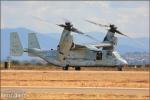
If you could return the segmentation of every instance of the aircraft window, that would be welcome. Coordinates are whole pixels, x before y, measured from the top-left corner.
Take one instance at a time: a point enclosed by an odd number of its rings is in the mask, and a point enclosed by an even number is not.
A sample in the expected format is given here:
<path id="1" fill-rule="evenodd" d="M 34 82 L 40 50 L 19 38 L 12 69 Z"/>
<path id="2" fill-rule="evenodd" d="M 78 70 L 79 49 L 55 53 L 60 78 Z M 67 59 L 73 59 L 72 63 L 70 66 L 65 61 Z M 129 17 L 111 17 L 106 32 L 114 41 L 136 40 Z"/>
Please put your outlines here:
<path id="1" fill-rule="evenodd" d="M 102 52 L 97 52 L 96 56 L 96 60 L 102 60 Z"/>

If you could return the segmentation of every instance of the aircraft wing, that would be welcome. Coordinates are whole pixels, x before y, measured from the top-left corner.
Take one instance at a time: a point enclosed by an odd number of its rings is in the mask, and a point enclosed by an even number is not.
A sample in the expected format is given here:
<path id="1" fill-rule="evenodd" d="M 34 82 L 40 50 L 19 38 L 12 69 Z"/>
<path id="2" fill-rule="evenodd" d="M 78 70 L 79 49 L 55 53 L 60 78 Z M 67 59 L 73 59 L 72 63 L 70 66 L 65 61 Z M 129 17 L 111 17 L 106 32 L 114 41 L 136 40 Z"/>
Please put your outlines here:
<path id="1" fill-rule="evenodd" d="M 93 45 L 85 45 L 86 47 L 87 48 L 91 50 L 92 51 L 98 51 L 100 50 Z"/>
<path id="2" fill-rule="evenodd" d="M 93 51 L 99 51 L 99 48 L 104 47 L 108 47 L 113 45 L 110 43 L 100 43 L 98 44 L 75 44 L 75 48 L 73 49 L 79 49 L 86 48 Z"/>
<path id="3" fill-rule="evenodd" d="M 98 44 L 93 44 L 93 46 L 95 46 L 97 48 L 105 47 L 109 47 L 113 45 L 110 43 L 100 43 Z"/>
<path id="4" fill-rule="evenodd" d="M 92 51 L 99 51 L 99 49 L 92 45 L 87 45 L 79 44 L 75 44 L 75 48 L 72 49 L 82 49 L 86 48 L 91 50 Z"/>

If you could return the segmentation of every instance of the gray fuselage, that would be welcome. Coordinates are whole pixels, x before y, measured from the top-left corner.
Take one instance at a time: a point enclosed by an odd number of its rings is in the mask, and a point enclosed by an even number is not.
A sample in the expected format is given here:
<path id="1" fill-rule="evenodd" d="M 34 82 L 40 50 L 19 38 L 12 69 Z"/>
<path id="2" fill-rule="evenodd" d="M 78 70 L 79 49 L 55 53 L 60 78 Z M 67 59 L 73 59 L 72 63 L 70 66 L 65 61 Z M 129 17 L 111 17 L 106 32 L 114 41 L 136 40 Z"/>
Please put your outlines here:
<path id="1" fill-rule="evenodd" d="M 118 52 L 114 51 L 107 51 L 103 50 L 98 52 L 99 51 L 92 51 L 87 49 L 71 50 L 70 51 L 68 56 L 63 60 L 67 61 L 64 63 L 59 61 L 58 56 L 58 51 L 56 50 L 46 50 L 44 51 L 40 49 L 32 48 L 33 49 L 28 49 L 28 53 L 41 58 L 49 63 L 54 64 L 52 65 L 63 66 L 67 66 L 65 65 L 74 66 L 85 66 L 83 67 L 90 66 L 112 66 L 123 65 L 127 64 L 126 60 L 125 60 L 120 56 Z"/>

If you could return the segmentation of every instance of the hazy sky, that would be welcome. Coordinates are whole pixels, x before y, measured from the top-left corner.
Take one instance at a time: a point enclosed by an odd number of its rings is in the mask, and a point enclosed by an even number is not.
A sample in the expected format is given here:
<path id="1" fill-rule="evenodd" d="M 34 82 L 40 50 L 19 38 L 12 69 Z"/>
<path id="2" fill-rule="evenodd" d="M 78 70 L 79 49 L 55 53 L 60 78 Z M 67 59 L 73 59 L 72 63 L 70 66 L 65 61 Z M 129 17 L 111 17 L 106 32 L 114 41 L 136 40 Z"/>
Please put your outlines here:
<path id="1" fill-rule="evenodd" d="M 88 19 L 95 21 L 102 24 L 108 24 L 112 23 L 116 25 L 120 31 L 132 37 L 148 37 L 149 35 L 149 1 L 111 1 L 59 1 L 2 1 L 1 4 L 1 28 L 13 28 L 24 27 L 32 30 L 37 32 L 44 33 L 61 32 L 62 29 L 56 26 L 55 25 L 55 24 L 59 24 L 64 22 L 63 18 L 69 19 L 73 23 L 75 27 L 83 31 L 84 32 L 106 32 L 106 30 L 97 26 L 88 23 L 83 20 Z M 43 22 L 37 18 L 33 17 L 36 16 L 44 20 L 49 21 L 49 25 L 47 22 Z"/>

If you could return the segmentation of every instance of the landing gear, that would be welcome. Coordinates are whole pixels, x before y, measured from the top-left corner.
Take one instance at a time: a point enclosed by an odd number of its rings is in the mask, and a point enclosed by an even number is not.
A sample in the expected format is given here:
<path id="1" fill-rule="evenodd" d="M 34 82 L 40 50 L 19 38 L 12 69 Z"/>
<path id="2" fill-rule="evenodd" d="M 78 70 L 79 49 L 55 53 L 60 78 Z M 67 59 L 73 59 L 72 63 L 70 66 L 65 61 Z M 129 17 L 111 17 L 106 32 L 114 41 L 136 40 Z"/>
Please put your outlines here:
<path id="1" fill-rule="evenodd" d="M 122 71 L 123 66 L 119 66 L 117 67 L 118 71 Z"/>
<path id="2" fill-rule="evenodd" d="M 67 65 L 61 68 L 64 70 L 68 70 L 69 66 L 70 65 Z M 77 67 L 76 65 L 75 70 L 79 71 L 81 69 L 78 65 Z"/>
<path id="3" fill-rule="evenodd" d="M 67 65 L 63 67 L 63 70 L 68 70 L 69 65 Z"/>
<path id="4" fill-rule="evenodd" d="M 76 65 L 75 70 L 78 70 L 78 72 L 81 68 L 77 66 Z"/>

